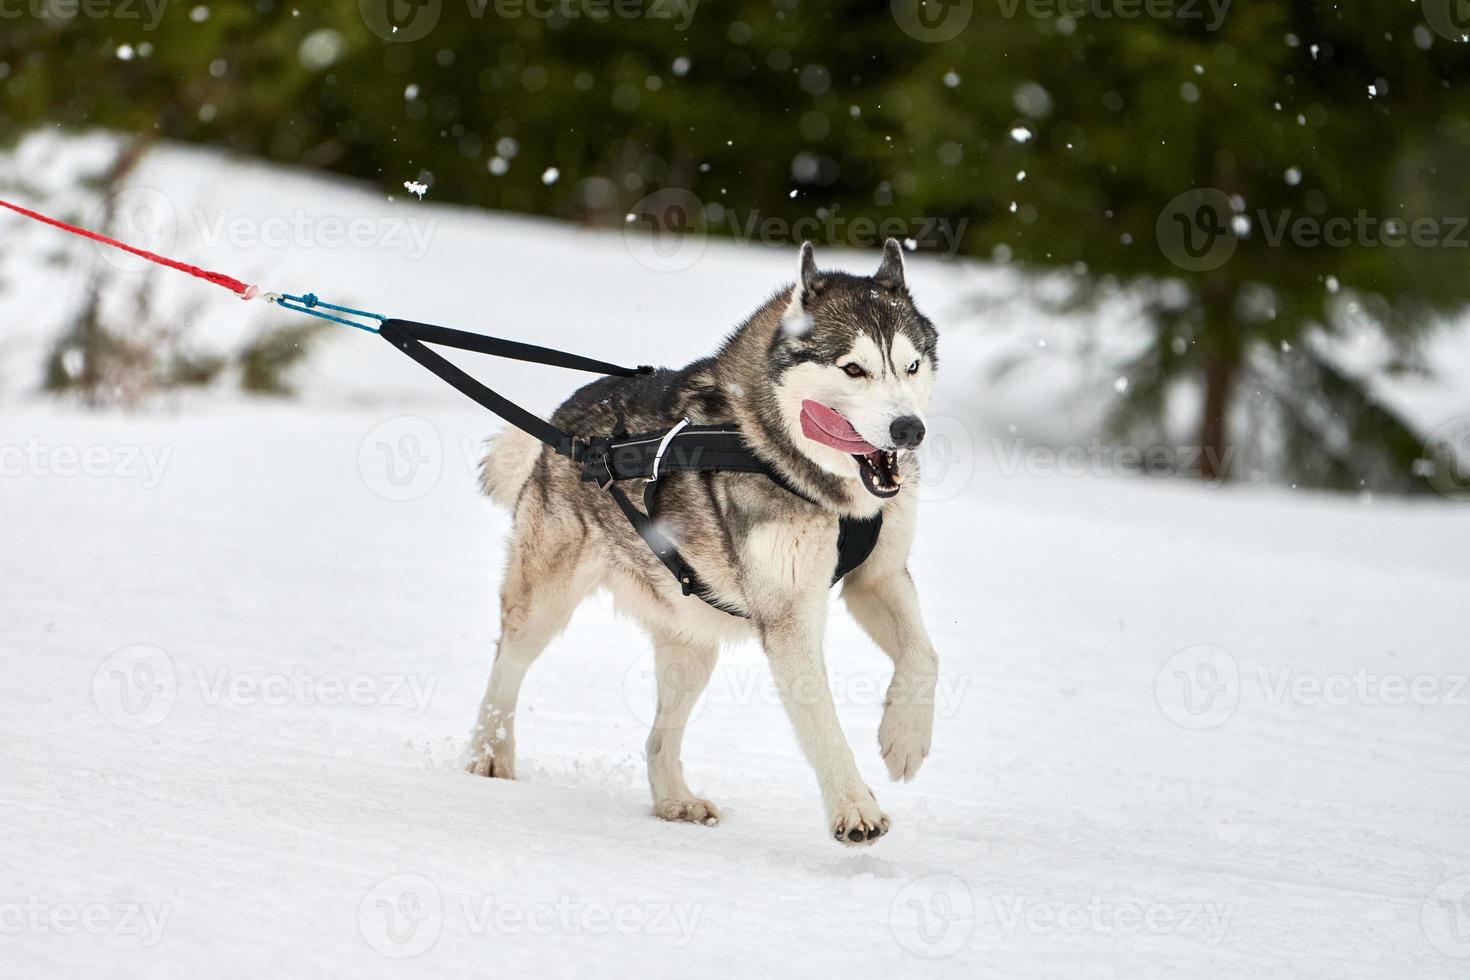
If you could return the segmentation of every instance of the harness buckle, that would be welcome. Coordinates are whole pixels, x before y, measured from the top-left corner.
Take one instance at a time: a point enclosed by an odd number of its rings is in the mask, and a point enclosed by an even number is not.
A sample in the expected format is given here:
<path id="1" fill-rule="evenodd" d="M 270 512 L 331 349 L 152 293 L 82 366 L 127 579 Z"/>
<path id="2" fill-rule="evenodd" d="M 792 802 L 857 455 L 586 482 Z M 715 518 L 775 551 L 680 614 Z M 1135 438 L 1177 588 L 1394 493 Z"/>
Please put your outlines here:
<path id="1" fill-rule="evenodd" d="M 599 490 L 606 491 L 615 483 L 615 479 L 608 456 L 607 452 L 603 451 L 589 461 L 589 472 L 600 463 L 604 475 L 594 475 L 593 479 L 597 483 Z"/>

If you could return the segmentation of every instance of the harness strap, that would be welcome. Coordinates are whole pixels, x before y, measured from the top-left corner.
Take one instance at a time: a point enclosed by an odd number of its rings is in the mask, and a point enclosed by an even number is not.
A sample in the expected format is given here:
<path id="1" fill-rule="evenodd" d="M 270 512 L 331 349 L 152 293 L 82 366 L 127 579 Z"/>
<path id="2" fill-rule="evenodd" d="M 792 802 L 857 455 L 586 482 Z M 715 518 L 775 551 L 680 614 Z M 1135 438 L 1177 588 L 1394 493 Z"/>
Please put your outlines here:
<path id="1" fill-rule="evenodd" d="M 767 473 L 771 469 L 750 451 L 739 431 L 727 425 L 685 425 L 676 432 L 662 431 L 622 437 L 598 437 L 590 440 L 581 479 L 603 483 L 608 480 L 651 479 L 657 474 L 719 470 Z"/>
<path id="2" fill-rule="evenodd" d="M 739 430 L 727 425 L 690 425 L 686 419 L 667 430 L 622 437 L 585 437 L 567 433 L 510 401 L 426 346 L 430 343 L 476 353 L 618 377 L 653 374 L 652 366 L 629 368 L 544 347 L 409 320 L 386 319 L 378 331 L 389 342 L 463 394 L 559 453 L 583 465 L 581 480 L 594 482 L 610 496 L 638 535 L 675 578 L 684 595 L 693 595 L 728 614 L 745 617 L 746 611 L 715 596 L 686 563 L 651 511 L 658 478 L 668 472 L 736 471 L 764 474 L 790 493 L 815 503 L 747 447 Z M 839 518 L 838 561 L 833 584 L 862 563 L 875 547 L 882 522 L 881 513 L 872 519 Z M 616 483 L 631 479 L 645 479 L 644 511 L 639 511 Z"/>
<path id="3" fill-rule="evenodd" d="M 655 452 L 652 465 L 651 480 L 657 481 L 659 474 L 659 464 L 670 442 L 677 436 L 679 432 L 690 424 L 687 418 L 683 418 L 663 436 Z"/>
<path id="4" fill-rule="evenodd" d="M 378 331 L 384 338 L 446 382 L 481 405 L 539 440 L 560 454 L 575 457 L 576 443 L 574 437 L 515 404 L 483 384 L 425 345 L 431 343 L 472 352 L 600 374 L 627 377 L 652 373 L 653 367 L 630 368 L 537 346 L 414 321 L 390 319 L 383 322 Z"/>

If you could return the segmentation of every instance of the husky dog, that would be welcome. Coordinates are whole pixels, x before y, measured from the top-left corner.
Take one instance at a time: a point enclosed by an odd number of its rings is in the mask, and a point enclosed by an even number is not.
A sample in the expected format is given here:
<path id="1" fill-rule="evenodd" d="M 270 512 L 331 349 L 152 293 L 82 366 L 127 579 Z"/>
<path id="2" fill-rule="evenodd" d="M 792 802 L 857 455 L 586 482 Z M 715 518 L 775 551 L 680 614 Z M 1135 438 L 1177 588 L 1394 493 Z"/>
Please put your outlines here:
<path id="1" fill-rule="evenodd" d="M 727 338 L 717 354 L 676 370 L 602 379 L 577 390 L 551 417 L 560 430 L 587 435 L 661 430 L 687 417 L 692 424 L 736 423 L 748 447 L 809 499 L 803 499 L 762 474 L 733 472 L 667 473 L 657 485 L 653 508 L 662 528 L 715 597 L 746 616 L 731 615 L 681 591 L 606 493 L 579 478 L 579 468 L 514 427 L 496 435 L 482 464 L 482 489 L 515 514 L 501 594 L 501 636 L 471 743 L 471 773 L 514 778 L 516 700 L 525 673 L 587 595 L 601 587 L 646 630 L 654 647 L 658 708 L 645 748 L 655 813 L 664 819 L 716 824 L 718 809 L 688 788 L 680 761 L 684 725 L 709 679 L 722 643 L 753 636 L 759 638 L 800 747 L 816 773 L 830 834 L 845 844 L 866 844 L 885 834 L 891 824 L 860 774 L 837 720 L 822 650 L 828 591 L 837 561 L 838 515 L 884 518 L 873 554 L 843 580 L 842 596 L 855 619 L 895 664 L 878 735 L 882 757 L 893 780 L 912 780 L 930 749 L 938 659 L 924 627 L 906 560 L 915 531 L 917 448 L 925 435 L 923 412 L 935 380 L 937 333 L 907 293 L 901 246 L 889 238 L 877 273 L 870 277 L 818 270 L 810 243 L 801 246 L 798 283 L 781 289 Z"/>

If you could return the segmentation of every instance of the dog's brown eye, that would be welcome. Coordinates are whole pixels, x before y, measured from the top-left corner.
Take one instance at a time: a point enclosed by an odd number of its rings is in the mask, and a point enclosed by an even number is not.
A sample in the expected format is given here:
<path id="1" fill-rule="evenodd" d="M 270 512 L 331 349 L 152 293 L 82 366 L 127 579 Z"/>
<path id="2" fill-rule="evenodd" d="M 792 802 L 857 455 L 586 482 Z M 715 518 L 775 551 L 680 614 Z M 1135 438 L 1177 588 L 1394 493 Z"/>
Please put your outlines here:
<path id="1" fill-rule="evenodd" d="M 856 378 L 864 377 L 868 374 L 863 368 L 855 363 L 849 363 L 842 368 L 849 377 Z"/>
<path id="2" fill-rule="evenodd" d="M 918 372 L 920 365 L 920 360 L 916 360 L 908 366 L 907 370 L 910 375 L 915 374 Z"/>

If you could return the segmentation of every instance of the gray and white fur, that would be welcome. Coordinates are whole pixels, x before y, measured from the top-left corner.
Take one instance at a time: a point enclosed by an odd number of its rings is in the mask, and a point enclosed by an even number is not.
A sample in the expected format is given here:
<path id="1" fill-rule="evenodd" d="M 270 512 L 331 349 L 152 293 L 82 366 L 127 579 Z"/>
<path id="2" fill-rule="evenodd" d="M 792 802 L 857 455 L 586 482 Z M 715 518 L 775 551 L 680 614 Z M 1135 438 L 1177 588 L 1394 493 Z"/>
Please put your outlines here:
<path id="1" fill-rule="evenodd" d="M 645 747 L 655 814 L 665 819 L 716 824 L 719 811 L 687 785 L 680 758 L 685 725 L 710 676 L 722 643 L 758 637 L 802 751 L 816 773 L 828 832 L 845 844 L 867 844 L 887 832 L 890 822 L 861 776 L 835 711 L 822 652 L 828 593 L 836 562 L 837 515 L 884 515 L 881 536 L 867 561 L 843 580 L 841 594 L 855 620 L 894 662 L 877 741 L 892 779 L 912 780 L 930 750 L 937 662 L 905 562 L 915 533 L 917 447 L 937 365 L 935 328 L 916 308 L 906 287 L 902 249 L 890 238 L 873 277 L 817 270 L 810 243 L 801 247 L 798 281 L 773 295 L 724 341 L 716 355 L 647 376 L 599 379 L 576 392 L 551 417 L 559 429 L 581 435 L 658 431 L 687 418 L 693 424 L 736 423 L 749 447 L 817 504 L 801 499 L 763 475 L 732 472 L 666 474 L 659 482 L 654 510 L 663 528 L 716 597 L 748 615 L 734 617 L 682 593 L 605 492 L 579 478 L 578 467 L 514 427 L 495 436 L 481 467 L 484 491 L 515 514 L 501 596 L 501 636 L 471 743 L 471 773 L 514 778 L 516 697 L 527 670 L 588 595 L 601 587 L 648 632 L 655 651 L 658 713 Z M 804 435 L 801 417 L 804 401 L 818 402 L 841 415 L 892 467 L 877 467 Z M 641 486 L 627 486 L 631 498 L 641 502 Z"/>

